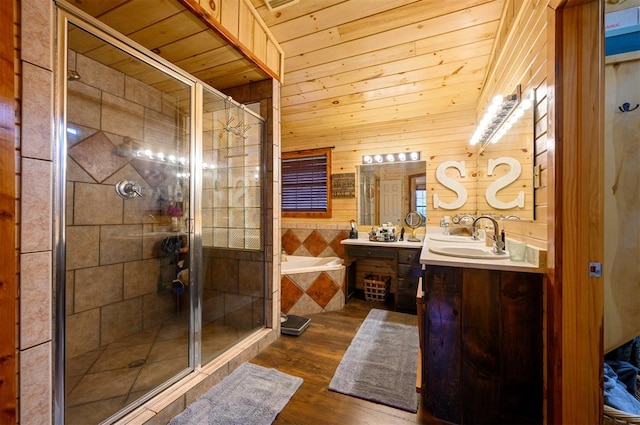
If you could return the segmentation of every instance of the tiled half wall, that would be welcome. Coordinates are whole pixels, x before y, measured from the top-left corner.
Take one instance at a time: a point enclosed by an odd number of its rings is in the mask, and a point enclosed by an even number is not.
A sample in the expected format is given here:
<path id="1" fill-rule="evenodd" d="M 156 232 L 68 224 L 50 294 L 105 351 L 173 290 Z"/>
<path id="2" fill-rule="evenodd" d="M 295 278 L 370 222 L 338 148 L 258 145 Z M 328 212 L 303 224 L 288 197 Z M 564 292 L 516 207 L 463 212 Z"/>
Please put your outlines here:
<path id="1" fill-rule="evenodd" d="M 344 305 L 345 269 L 331 270 L 281 275 L 281 311 L 286 314 L 304 315 L 341 309 Z M 291 224 L 281 228 L 282 240 L 282 249 L 285 254 L 290 255 L 314 257 L 338 257 L 344 260 L 344 250 L 340 242 L 349 236 L 348 226 L 330 225 Z"/>

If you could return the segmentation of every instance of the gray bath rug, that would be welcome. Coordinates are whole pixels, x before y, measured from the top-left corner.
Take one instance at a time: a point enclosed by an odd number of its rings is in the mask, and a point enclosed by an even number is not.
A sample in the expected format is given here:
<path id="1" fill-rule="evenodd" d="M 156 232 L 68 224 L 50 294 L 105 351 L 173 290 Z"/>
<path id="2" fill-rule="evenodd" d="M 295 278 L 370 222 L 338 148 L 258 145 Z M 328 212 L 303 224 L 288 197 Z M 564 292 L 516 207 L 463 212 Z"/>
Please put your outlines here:
<path id="1" fill-rule="evenodd" d="M 329 386 L 330 390 L 390 406 L 411 412 L 417 412 L 418 398 L 416 391 L 416 373 L 419 343 L 417 327 L 393 322 L 394 316 L 404 314 L 376 309 L 372 309 L 356 334 L 341 361 Z"/>
<path id="2" fill-rule="evenodd" d="M 171 420 L 170 425 L 254 425 L 271 424 L 303 382 L 301 378 L 288 375 L 271 368 L 266 368 L 250 363 L 244 363 L 228 376 L 189 406 L 186 410 Z"/>

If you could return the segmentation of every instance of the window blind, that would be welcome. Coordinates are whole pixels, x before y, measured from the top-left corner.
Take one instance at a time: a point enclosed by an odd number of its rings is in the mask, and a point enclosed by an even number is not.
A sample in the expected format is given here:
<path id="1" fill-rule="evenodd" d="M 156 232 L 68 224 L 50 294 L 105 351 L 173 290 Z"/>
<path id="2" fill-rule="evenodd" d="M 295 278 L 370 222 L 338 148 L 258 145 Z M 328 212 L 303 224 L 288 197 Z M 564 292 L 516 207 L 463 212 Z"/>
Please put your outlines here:
<path id="1" fill-rule="evenodd" d="M 306 156 L 296 156 L 282 159 L 282 212 L 328 212 L 328 157 L 326 153 Z"/>

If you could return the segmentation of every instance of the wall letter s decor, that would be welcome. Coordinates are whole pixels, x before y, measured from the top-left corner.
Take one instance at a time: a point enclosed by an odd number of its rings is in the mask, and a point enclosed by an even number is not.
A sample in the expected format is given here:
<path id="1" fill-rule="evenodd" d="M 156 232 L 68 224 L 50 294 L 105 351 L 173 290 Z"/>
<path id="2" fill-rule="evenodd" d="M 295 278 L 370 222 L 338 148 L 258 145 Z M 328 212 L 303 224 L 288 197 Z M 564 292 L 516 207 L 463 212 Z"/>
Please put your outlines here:
<path id="1" fill-rule="evenodd" d="M 434 208 L 441 208 L 451 210 L 460 208 L 467 202 L 467 190 L 457 181 L 449 177 L 445 173 L 446 169 L 451 167 L 456 168 L 459 172 L 461 177 L 465 177 L 466 174 L 465 161 L 446 161 L 438 166 L 436 172 L 436 179 L 444 186 L 457 194 L 457 199 L 452 202 L 448 203 L 440 201 L 436 193 L 433 194 L 433 204 Z"/>
<path id="2" fill-rule="evenodd" d="M 517 207 L 524 208 L 525 199 L 525 195 L 524 191 L 519 191 L 516 199 L 508 202 L 504 202 L 497 199 L 497 191 L 506 187 L 517 180 L 521 173 L 521 164 L 515 158 L 509 157 L 500 157 L 500 158 L 488 160 L 488 166 L 487 175 L 491 176 L 496 166 L 503 164 L 511 166 L 509 172 L 495 181 L 487 188 L 485 196 L 489 205 L 497 209 L 509 209 Z"/>

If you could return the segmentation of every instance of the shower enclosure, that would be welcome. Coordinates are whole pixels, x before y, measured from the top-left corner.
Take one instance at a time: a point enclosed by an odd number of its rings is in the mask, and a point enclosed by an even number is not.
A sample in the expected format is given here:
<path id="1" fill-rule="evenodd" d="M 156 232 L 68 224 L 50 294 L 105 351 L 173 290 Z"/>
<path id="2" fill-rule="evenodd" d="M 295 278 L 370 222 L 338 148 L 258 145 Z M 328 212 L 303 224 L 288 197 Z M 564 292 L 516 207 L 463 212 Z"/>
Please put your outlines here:
<path id="1" fill-rule="evenodd" d="M 211 361 L 265 324 L 265 248 L 261 236 L 265 221 L 264 188 L 263 121 L 255 112 L 140 48 L 129 45 L 126 39 L 59 10 L 59 69 L 65 71 L 59 82 L 59 149 L 57 257 L 56 261 L 57 305 L 56 423 L 76 424 L 112 422 L 195 369 Z"/>

